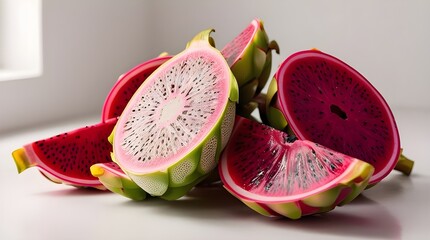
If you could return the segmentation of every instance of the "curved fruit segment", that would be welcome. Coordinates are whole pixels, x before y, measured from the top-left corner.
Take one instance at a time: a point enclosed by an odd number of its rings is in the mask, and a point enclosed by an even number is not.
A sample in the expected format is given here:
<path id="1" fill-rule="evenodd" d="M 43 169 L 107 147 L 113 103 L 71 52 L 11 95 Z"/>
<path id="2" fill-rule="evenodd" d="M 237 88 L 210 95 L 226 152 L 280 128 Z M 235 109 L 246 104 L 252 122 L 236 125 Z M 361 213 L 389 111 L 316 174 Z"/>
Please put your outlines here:
<path id="1" fill-rule="evenodd" d="M 234 124 L 235 106 L 238 99 L 238 90 L 236 81 L 221 53 L 210 45 L 210 34 L 213 30 L 207 30 L 197 35 L 188 45 L 187 49 L 165 63 L 151 74 L 132 97 L 118 121 L 112 136 L 113 142 L 113 159 L 138 186 L 151 195 L 169 199 L 179 198 L 206 176 L 216 167 L 220 152 L 226 144 Z"/>
<path id="2" fill-rule="evenodd" d="M 156 58 L 147 61 L 135 67 L 126 73 L 120 76 L 118 80 L 110 91 L 107 97 L 103 106 L 102 113 L 102 121 L 106 121 L 106 120 L 120 116 L 125 107 L 132 96 L 139 87 L 146 79 L 152 72 L 165 62 L 171 58 L 171 56 L 165 56 L 163 55 Z"/>
<path id="3" fill-rule="evenodd" d="M 368 183 L 374 169 L 370 164 L 331 150 L 313 142 L 297 140 L 293 137 L 265 125 L 240 117 L 236 117 L 235 127 L 228 145 L 222 155 L 219 167 L 221 180 L 223 181 L 225 188 L 251 208 L 265 216 L 285 216 L 296 220 L 302 216 L 329 211 L 336 206 L 348 203 L 361 193 Z"/>
<path id="4" fill-rule="evenodd" d="M 309 50 L 295 53 L 288 58 L 281 64 L 270 87 L 278 89 L 268 91 L 275 94 L 268 95 L 268 109 L 281 112 L 285 119 L 282 123 L 288 122 L 289 126 L 299 139 L 305 139 L 316 142 L 340 152 L 363 160 L 375 166 L 375 172 L 370 181 L 371 185 L 381 181 L 395 166 L 399 158 L 400 150 L 400 142 L 399 135 L 395 120 L 388 105 L 379 92 L 357 71 L 337 58 L 316 50 Z M 269 122 L 273 122 L 275 118 L 280 118 L 279 114 L 272 114 L 266 109 Z"/>
<path id="5" fill-rule="evenodd" d="M 94 125 L 81 128 L 28 144 L 19 149 L 15 150 L 12 154 L 19 173 L 31 167 L 37 167 L 45 177 L 56 183 L 61 183 L 78 187 L 91 187 L 99 189 L 105 189 L 98 179 L 92 176 L 90 172 L 90 166 L 96 163 L 111 162 L 110 154 L 112 150 L 112 146 L 107 140 L 108 137 L 116 123 L 118 119 L 112 119 L 105 122 Z"/>
<path id="6" fill-rule="evenodd" d="M 109 190 L 113 192 L 134 200 L 144 200 L 148 194 L 142 189 L 127 176 L 119 167 L 116 163 L 112 162 L 107 163 L 99 163 L 95 164 L 90 167 L 91 173 L 95 177 L 97 177 L 102 184 Z"/>
<path id="7" fill-rule="evenodd" d="M 254 19 L 243 31 L 223 48 L 221 52 L 226 59 L 233 73 L 237 80 L 239 87 L 239 104 L 243 105 L 247 103 L 263 89 L 269 77 L 272 63 L 272 55 L 271 50 L 275 50 L 279 54 L 279 47 L 275 41 L 270 42 L 264 28 L 263 23 L 260 19 Z"/>

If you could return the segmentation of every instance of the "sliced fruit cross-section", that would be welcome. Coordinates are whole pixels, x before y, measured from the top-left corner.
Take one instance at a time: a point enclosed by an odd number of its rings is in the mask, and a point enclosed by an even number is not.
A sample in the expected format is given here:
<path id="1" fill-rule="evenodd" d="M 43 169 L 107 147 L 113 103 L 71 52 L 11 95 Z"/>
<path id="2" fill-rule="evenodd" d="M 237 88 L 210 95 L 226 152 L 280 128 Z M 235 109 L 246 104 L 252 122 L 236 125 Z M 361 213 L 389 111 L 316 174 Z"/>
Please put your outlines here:
<path id="1" fill-rule="evenodd" d="M 79 187 L 91 187 L 101 189 L 105 189 L 98 179 L 91 175 L 90 168 L 93 164 L 98 163 L 111 162 L 110 154 L 112 150 L 112 146 L 108 141 L 108 137 L 117 122 L 116 118 L 104 122 L 81 128 L 28 144 L 14 151 L 12 155 L 20 173 L 28 168 L 33 167 L 39 168 L 42 174 L 55 183 L 62 183 Z"/>
<path id="2" fill-rule="evenodd" d="M 331 150 L 313 142 L 297 140 L 294 137 L 265 125 L 240 117 L 236 117 L 236 124 L 229 143 L 224 152 L 220 161 L 219 171 L 221 179 L 226 189 L 250 207 L 261 214 L 268 216 L 277 216 L 282 215 L 294 219 L 306 215 L 329 211 L 338 205 L 346 204 L 355 198 L 366 187 L 374 169 L 371 165 L 365 162 Z"/>
<path id="3" fill-rule="evenodd" d="M 113 159 L 127 174 L 138 185 L 149 194 L 170 199 L 180 197 L 206 176 L 216 166 L 219 154 L 227 142 L 234 123 L 235 104 L 238 99 L 237 83 L 221 53 L 210 45 L 210 29 L 197 35 L 188 45 L 187 49 L 174 57 L 155 70 L 151 76 L 147 78 L 134 95 L 124 110 L 113 133 Z"/>

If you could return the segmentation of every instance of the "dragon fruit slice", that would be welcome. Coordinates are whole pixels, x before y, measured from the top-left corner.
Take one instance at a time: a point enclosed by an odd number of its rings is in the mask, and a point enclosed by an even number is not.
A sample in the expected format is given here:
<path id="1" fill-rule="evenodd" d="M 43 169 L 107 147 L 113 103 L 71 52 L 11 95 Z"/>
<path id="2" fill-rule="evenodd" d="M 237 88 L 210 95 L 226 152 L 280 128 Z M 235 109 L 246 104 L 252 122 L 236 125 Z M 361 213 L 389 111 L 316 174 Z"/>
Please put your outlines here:
<path id="1" fill-rule="evenodd" d="M 236 117 L 236 123 L 229 143 L 223 153 L 219 165 L 219 173 L 225 188 L 252 209 L 265 216 L 284 216 L 295 220 L 306 215 L 330 211 L 338 205 L 342 205 L 351 201 L 363 191 L 372 175 L 374 169 L 370 164 L 334 151 L 312 142 L 299 140 L 290 135 L 254 121 L 240 117 Z"/>
<path id="2" fill-rule="evenodd" d="M 31 167 L 37 167 L 43 175 L 53 182 L 57 183 L 61 183 L 78 187 L 90 187 L 105 190 L 104 186 L 97 178 L 93 177 L 90 171 L 90 166 L 97 163 L 111 162 L 110 154 L 112 150 L 112 146 L 108 141 L 108 136 L 112 131 L 118 119 L 110 119 L 110 120 L 90 126 L 83 127 L 72 131 L 54 136 L 49 138 L 36 141 L 14 151 L 12 154 L 19 173 Z"/>
<path id="3" fill-rule="evenodd" d="M 175 199 L 180 197 L 206 176 L 217 164 L 218 157 L 228 140 L 234 123 L 235 105 L 238 98 L 238 92 L 237 83 L 226 61 L 219 51 L 211 46 L 210 30 L 206 30 L 196 36 L 188 45 L 186 50 L 167 61 L 147 78 L 130 100 L 123 112 L 112 134 L 113 144 L 113 159 L 139 187 L 151 195 L 169 199 Z"/>

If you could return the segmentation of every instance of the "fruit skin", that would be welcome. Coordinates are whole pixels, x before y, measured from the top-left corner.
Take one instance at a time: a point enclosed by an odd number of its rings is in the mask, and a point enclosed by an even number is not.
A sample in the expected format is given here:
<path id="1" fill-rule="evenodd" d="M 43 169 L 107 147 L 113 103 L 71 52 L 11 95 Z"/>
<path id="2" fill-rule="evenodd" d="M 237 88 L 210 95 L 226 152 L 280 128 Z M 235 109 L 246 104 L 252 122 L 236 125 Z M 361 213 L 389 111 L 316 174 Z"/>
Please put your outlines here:
<path id="1" fill-rule="evenodd" d="M 115 150 L 116 142 L 116 132 L 119 131 L 117 126 L 109 138 L 114 147 L 113 149 L 112 160 L 117 163 L 132 180 L 146 192 L 152 196 L 157 196 L 169 200 L 173 200 L 181 197 L 195 185 L 206 177 L 216 165 L 220 154 L 225 145 L 226 145 L 233 127 L 236 106 L 239 96 L 237 83 L 226 62 L 225 63 L 225 69 L 230 72 L 230 88 L 228 94 L 229 98 L 222 113 L 221 117 L 200 144 L 199 144 L 185 156 L 174 164 L 165 169 L 154 172 L 142 174 L 126 168 L 118 157 Z M 220 55 L 220 59 L 225 61 L 220 52 L 213 47 L 213 39 L 209 36 L 213 29 L 208 29 L 196 35 L 191 42 L 187 44 L 187 49 L 166 62 L 165 66 L 191 51 L 211 51 Z M 205 153 L 205 149 L 215 144 L 215 152 L 207 153 L 211 160 L 211 167 L 203 167 L 201 160 L 206 158 Z M 176 169 L 185 169 L 187 170 L 180 172 L 179 180 L 173 178 Z M 158 68 L 153 75 L 162 70 Z M 133 100 L 128 103 L 133 104 Z"/>
<path id="2" fill-rule="evenodd" d="M 146 79 L 151 73 L 161 65 L 172 57 L 164 54 L 164 53 L 157 57 L 144 62 L 136 66 L 130 70 L 126 73 L 120 76 L 110 91 L 103 105 L 101 117 L 102 121 L 105 121 L 111 118 L 119 117 L 128 102 L 134 93 L 138 88 Z"/>
<path id="3" fill-rule="evenodd" d="M 369 180 L 373 173 L 374 169 L 371 165 L 363 161 L 356 159 L 352 159 L 352 162 L 344 172 L 334 180 L 328 183 L 324 191 L 318 192 L 308 196 L 291 198 L 285 201 L 278 199 L 258 199 L 245 195 L 246 191 L 240 185 L 234 186 L 231 184 L 235 184 L 230 175 L 227 162 L 237 160 L 242 156 L 235 156 L 228 152 L 233 148 L 230 144 L 224 151 L 221 158 L 219 168 L 219 173 L 225 188 L 233 195 L 253 210 L 262 215 L 270 217 L 276 217 L 283 216 L 292 219 L 298 219 L 306 215 L 326 212 L 331 210 L 338 206 L 346 204 L 350 202 L 355 198 L 365 189 L 368 184 Z M 252 121 L 241 117 L 236 117 L 236 124 L 230 141 L 234 143 L 234 138 L 243 133 L 236 133 L 241 131 L 240 126 L 244 123 L 248 123 Z M 272 132 L 258 132 L 258 135 L 275 134 Z M 250 140 L 249 149 L 255 147 Z M 251 131 L 258 131 L 254 127 Z M 240 192 L 236 189 L 243 189 Z M 255 144 L 261 144 L 256 142 Z"/>
<path id="4" fill-rule="evenodd" d="M 262 117 L 263 123 L 273 127 L 279 130 L 282 130 L 286 129 L 288 123 L 279 107 L 277 95 L 277 90 L 278 91 L 276 78 L 274 77 L 270 83 L 265 98 L 265 102 L 260 104 L 259 110 Z"/>
<path id="5" fill-rule="evenodd" d="M 281 96 L 277 89 L 284 83 L 280 80 L 282 77 L 282 71 L 286 71 L 284 65 L 292 58 L 310 53 L 316 55 L 317 58 L 327 57 L 341 63 L 347 71 L 352 72 L 360 76 L 372 87 L 370 83 L 359 73 L 354 69 L 340 60 L 334 57 L 322 52 L 317 49 L 312 49 L 295 53 L 288 57 L 281 65 L 270 83 L 267 95 L 266 95 L 264 108 L 260 108 L 260 113 L 264 114 L 263 121 L 267 124 L 277 129 L 285 131 L 288 129 L 292 130 L 299 139 L 308 139 L 307 137 L 303 136 L 301 132 L 302 130 L 297 128 L 296 124 L 288 124 L 288 115 L 289 113 L 285 104 L 282 99 L 285 98 L 285 94 Z M 391 160 L 387 162 L 385 167 L 389 169 L 385 173 L 381 174 L 377 170 L 370 181 L 369 186 L 373 186 L 383 179 L 396 166 L 397 160 L 404 160 L 407 158 L 400 154 L 400 143 L 398 131 L 395 122 L 394 117 L 389 109 L 388 105 L 381 96 L 382 101 L 387 107 L 389 114 L 393 120 L 394 128 L 393 132 L 396 144 L 395 151 Z M 399 165 L 403 163 L 404 167 L 399 167 L 403 173 L 407 175 L 411 172 L 413 165 L 413 161 L 406 159 L 408 160 L 399 162 Z M 342 151 L 332 146 L 325 144 L 338 151 Z M 315 139 L 309 139 L 313 141 L 319 141 Z M 374 92 L 377 92 L 376 88 Z"/>
<path id="6" fill-rule="evenodd" d="M 249 24 L 254 26 L 255 31 L 251 39 L 236 60 L 229 65 L 238 83 L 239 89 L 239 107 L 251 101 L 253 97 L 259 94 L 265 85 L 269 77 L 272 64 L 272 50 L 275 50 L 279 55 L 279 47 L 276 41 L 270 41 L 264 28 L 263 23 L 260 19 L 255 19 Z M 226 45 L 221 51 L 226 58 L 228 58 L 228 52 L 226 49 L 230 46 Z"/>
<path id="7" fill-rule="evenodd" d="M 121 170 L 117 164 L 113 162 L 108 163 L 98 163 L 91 166 L 90 169 L 93 176 L 98 178 L 101 183 L 109 190 L 113 192 L 136 201 L 144 200 L 148 194 L 135 183 Z"/>
<path id="8" fill-rule="evenodd" d="M 49 180 L 55 183 L 69 185 L 77 187 L 85 187 L 94 188 L 102 190 L 106 189 L 100 181 L 92 176 L 89 169 L 90 163 L 101 162 L 111 162 L 110 153 L 112 150 L 107 138 L 108 134 L 111 132 L 118 119 L 110 119 L 110 120 L 90 126 L 81 128 L 49 138 L 37 141 L 23 146 L 23 147 L 13 151 L 12 156 L 13 157 L 19 173 L 31 167 L 36 167 L 40 170 L 41 174 Z M 87 170 L 83 169 L 83 173 L 77 176 L 70 172 L 63 172 L 53 165 L 59 166 L 53 163 L 54 157 L 45 154 L 39 146 L 42 142 L 45 146 L 58 146 L 66 150 L 73 150 L 64 143 L 75 144 L 79 150 L 76 150 L 76 155 L 70 154 L 58 159 L 64 166 L 77 166 L 82 160 L 75 156 L 82 156 L 84 152 L 83 146 L 87 149 L 90 154 L 93 149 L 96 158 L 88 161 L 89 166 Z M 91 146 L 91 142 L 87 142 L 88 139 L 94 140 L 93 144 L 100 144 L 97 146 Z M 62 153 L 57 149 L 53 153 L 59 155 Z M 63 162 L 67 160 L 69 162 Z"/>

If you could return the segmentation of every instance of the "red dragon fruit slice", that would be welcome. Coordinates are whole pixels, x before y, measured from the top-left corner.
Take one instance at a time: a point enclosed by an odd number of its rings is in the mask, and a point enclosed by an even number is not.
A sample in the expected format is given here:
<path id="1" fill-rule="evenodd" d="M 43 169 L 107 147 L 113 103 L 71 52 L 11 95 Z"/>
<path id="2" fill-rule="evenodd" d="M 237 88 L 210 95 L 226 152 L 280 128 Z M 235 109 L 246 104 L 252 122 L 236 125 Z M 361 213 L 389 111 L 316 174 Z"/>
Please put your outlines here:
<path id="1" fill-rule="evenodd" d="M 235 127 L 229 142 L 221 157 L 219 168 L 220 175 L 225 188 L 251 208 L 261 214 L 267 216 L 285 216 L 289 218 L 296 219 L 306 215 L 330 211 L 336 206 L 348 203 L 361 193 L 366 186 L 372 174 L 374 169 L 370 164 L 334 151 L 313 142 L 298 140 L 293 136 L 254 121 L 240 117 L 236 117 Z"/>
<path id="2" fill-rule="evenodd" d="M 37 167 L 43 175 L 53 182 L 66 184 L 78 187 L 90 187 L 104 190 L 105 188 L 99 180 L 91 174 L 90 167 L 96 163 L 103 163 L 112 161 L 110 157 L 112 150 L 112 146 L 108 141 L 108 137 L 112 131 L 118 119 L 115 118 L 98 124 L 81 128 L 28 144 L 14 151 L 12 154 L 19 173 L 31 167 Z"/>

